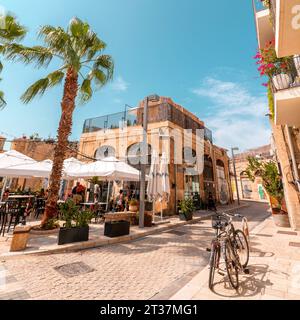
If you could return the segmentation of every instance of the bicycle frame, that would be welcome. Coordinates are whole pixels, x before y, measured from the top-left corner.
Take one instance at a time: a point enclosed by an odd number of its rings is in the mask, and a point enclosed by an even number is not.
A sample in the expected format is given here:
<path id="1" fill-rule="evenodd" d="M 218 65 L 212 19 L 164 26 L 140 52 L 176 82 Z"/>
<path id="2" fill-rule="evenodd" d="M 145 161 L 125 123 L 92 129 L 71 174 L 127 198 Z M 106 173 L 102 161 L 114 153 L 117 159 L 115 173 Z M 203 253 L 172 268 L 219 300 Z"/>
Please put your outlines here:
<path id="1" fill-rule="evenodd" d="M 229 242 L 231 252 L 233 253 L 233 257 L 232 258 L 236 264 L 239 270 L 243 270 L 243 268 L 241 264 L 240 259 L 235 246 L 233 243 L 233 239 L 234 240 L 232 236 L 234 235 L 236 230 L 232 222 L 233 218 L 227 214 L 223 213 L 222 215 L 218 214 L 218 216 L 225 216 L 229 218 L 228 223 L 224 231 L 219 230 L 221 229 L 216 229 L 216 235 L 215 233 L 216 238 L 213 240 L 212 244 L 212 248 L 213 250 L 218 249 L 220 254 L 219 255 L 216 268 L 220 269 L 219 268 L 219 261 L 221 256 L 223 256 L 225 260 L 226 258 L 224 254 L 225 251 L 224 246 L 226 243 L 226 239 L 228 239 L 228 244 Z"/>

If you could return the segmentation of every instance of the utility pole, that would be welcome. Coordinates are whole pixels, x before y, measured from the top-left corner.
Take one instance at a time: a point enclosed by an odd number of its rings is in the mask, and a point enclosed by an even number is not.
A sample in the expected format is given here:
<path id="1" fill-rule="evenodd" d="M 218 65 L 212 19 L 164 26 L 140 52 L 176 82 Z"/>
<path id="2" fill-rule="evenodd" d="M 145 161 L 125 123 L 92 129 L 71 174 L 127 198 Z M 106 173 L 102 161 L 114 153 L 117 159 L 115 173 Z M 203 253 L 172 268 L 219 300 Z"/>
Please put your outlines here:
<path id="1" fill-rule="evenodd" d="M 235 158 L 234 151 L 238 151 L 240 149 L 236 147 L 235 148 L 231 148 L 232 156 L 233 168 L 234 170 L 235 182 L 237 195 L 238 205 L 240 205 L 240 199 L 238 185 L 237 177 L 236 168 Z"/>
<path id="2" fill-rule="evenodd" d="M 145 204 L 145 198 L 146 176 L 146 166 L 148 163 L 148 145 L 147 141 L 148 119 L 148 107 L 149 101 L 154 102 L 158 102 L 160 98 L 158 95 L 153 95 L 146 97 L 144 103 L 143 124 L 143 139 L 141 151 L 142 151 L 141 162 L 141 172 L 140 191 L 140 195 L 139 216 L 139 226 L 140 228 L 144 228 L 144 224 Z"/>

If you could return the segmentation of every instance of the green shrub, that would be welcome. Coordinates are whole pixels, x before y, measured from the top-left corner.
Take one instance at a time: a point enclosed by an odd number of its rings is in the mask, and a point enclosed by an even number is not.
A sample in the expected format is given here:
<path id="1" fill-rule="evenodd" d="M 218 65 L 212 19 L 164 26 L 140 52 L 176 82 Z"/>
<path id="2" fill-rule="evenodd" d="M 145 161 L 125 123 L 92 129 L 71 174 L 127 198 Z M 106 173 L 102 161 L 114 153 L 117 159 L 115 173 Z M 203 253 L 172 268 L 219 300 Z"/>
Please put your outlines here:
<path id="1" fill-rule="evenodd" d="M 65 221 L 64 226 L 66 228 L 79 227 L 83 227 L 88 226 L 88 224 L 94 216 L 94 214 L 90 211 L 81 211 L 79 205 L 78 207 L 72 199 L 68 199 L 65 203 L 60 204 L 59 208 L 60 212 L 61 219 Z"/>
<path id="2" fill-rule="evenodd" d="M 179 204 L 179 210 L 184 214 L 189 214 L 194 212 L 195 210 L 194 202 L 193 199 L 189 198 L 187 198 L 185 199 L 180 201 Z"/>

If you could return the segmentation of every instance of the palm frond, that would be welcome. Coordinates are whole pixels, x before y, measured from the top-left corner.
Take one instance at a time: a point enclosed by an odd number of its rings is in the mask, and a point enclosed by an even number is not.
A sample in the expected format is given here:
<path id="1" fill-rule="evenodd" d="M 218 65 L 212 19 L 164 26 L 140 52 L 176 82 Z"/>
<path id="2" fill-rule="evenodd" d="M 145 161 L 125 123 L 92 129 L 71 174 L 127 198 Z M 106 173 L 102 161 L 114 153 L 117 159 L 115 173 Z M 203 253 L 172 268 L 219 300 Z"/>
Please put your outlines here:
<path id="1" fill-rule="evenodd" d="M 41 46 L 27 47 L 20 44 L 13 43 L 13 44 L 4 45 L 3 49 L 2 51 L 5 57 L 9 60 L 16 61 L 20 61 L 26 64 L 33 63 L 38 67 L 46 66 L 46 68 L 53 59 L 53 55 L 50 49 Z"/>
<path id="2" fill-rule="evenodd" d="M 0 73 L 1 73 L 3 69 L 3 65 L 0 60 Z"/>
<path id="3" fill-rule="evenodd" d="M 43 95 L 47 89 L 51 88 L 60 83 L 63 79 L 65 74 L 60 70 L 54 72 L 49 74 L 46 78 L 41 79 L 36 82 L 28 88 L 21 98 L 22 102 L 26 104 L 30 102 L 32 100 L 38 95 Z"/>
<path id="4" fill-rule="evenodd" d="M 102 70 L 98 69 L 92 69 L 88 76 L 89 79 L 94 81 L 97 86 L 101 87 L 105 85 L 108 81 L 107 76 Z"/>
<path id="5" fill-rule="evenodd" d="M 93 93 L 91 85 L 91 80 L 87 78 L 87 79 L 84 80 L 80 88 L 79 93 L 80 94 L 79 97 L 80 101 L 82 104 L 85 103 L 91 99 Z"/>
<path id="6" fill-rule="evenodd" d="M 104 50 L 106 47 L 106 43 L 105 43 L 101 40 L 98 37 L 95 33 L 91 33 L 91 35 L 89 35 L 90 39 L 88 39 L 87 44 L 88 42 L 87 58 L 88 60 L 92 60 L 96 54 L 100 51 Z"/>
<path id="7" fill-rule="evenodd" d="M 56 53 L 64 56 L 67 49 L 71 50 L 70 49 L 71 47 L 70 36 L 64 30 L 64 29 L 60 27 L 44 26 L 39 30 L 38 34 L 39 38 L 42 38 L 45 42 L 49 48 L 56 52 Z"/>
<path id="8" fill-rule="evenodd" d="M 10 14 L 6 14 L 8 15 L 1 15 L 0 18 L 0 39 L 4 42 L 6 42 L 19 41 L 23 39 L 27 32 L 26 28 L 18 23 L 18 22 L 15 17 Z"/>
<path id="9" fill-rule="evenodd" d="M 114 68 L 114 63 L 110 55 L 99 55 L 95 60 L 93 67 L 93 69 L 100 69 L 104 70 L 107 74 L 107 81 L 111 80 L 113 78 Z"/>
<path id="10" fill-rule="evenodd" d="M 6 105 L 6 101 L 4 99 L 4 92 L 0 91 L 0 109 L 4 108 Z"/>
<path id="11" fill-rule="evenodd" d="M 85 37 L 88 32 L 90 28 L 88 23 L 83 22 L 83 21 L 76 17 L 75 17 L 70 20 L 70 21 L 68 30 L 73 37 L 78 38 Z"/>

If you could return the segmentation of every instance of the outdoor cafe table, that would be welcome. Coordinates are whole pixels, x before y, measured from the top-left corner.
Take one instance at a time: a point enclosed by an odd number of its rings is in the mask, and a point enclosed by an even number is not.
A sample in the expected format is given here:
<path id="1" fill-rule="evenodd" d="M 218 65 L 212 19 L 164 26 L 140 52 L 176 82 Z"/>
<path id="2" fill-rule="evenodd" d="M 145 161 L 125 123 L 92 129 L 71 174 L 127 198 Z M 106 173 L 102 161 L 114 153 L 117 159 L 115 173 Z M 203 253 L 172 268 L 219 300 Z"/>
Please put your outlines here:
<path id="1" fill-rule="evenodd" d="M 33 198 L 35 197 L 32 195 L 12 195 L 7 198 L 9 199 L 14 199 L 21 200 Z"/>

